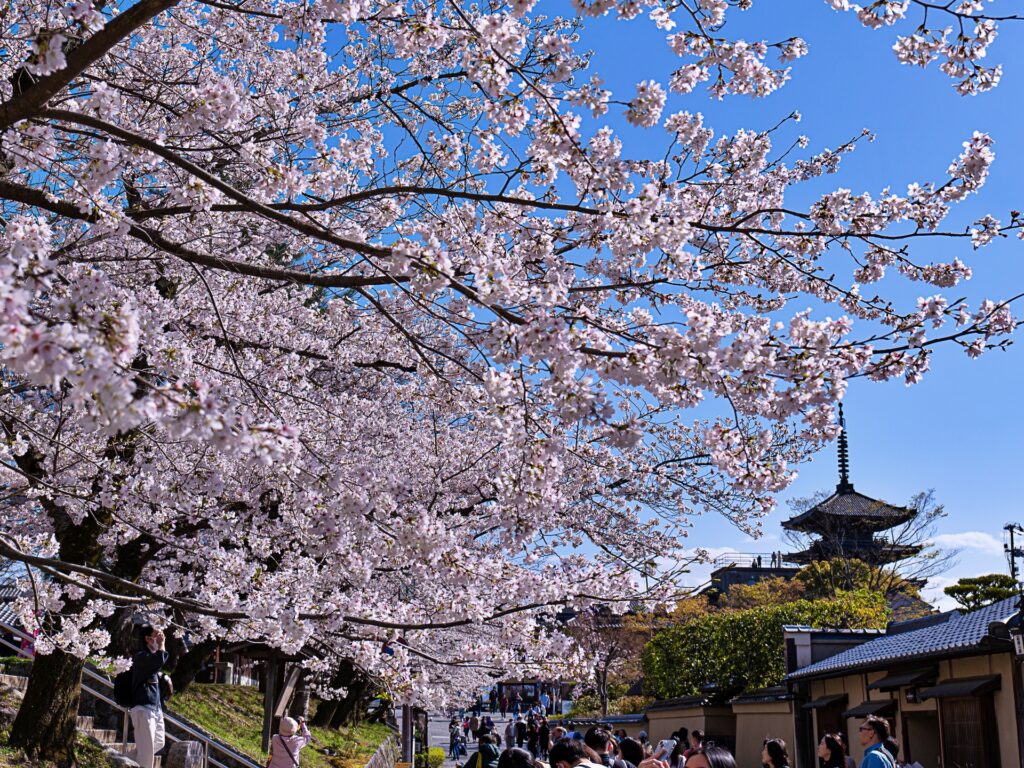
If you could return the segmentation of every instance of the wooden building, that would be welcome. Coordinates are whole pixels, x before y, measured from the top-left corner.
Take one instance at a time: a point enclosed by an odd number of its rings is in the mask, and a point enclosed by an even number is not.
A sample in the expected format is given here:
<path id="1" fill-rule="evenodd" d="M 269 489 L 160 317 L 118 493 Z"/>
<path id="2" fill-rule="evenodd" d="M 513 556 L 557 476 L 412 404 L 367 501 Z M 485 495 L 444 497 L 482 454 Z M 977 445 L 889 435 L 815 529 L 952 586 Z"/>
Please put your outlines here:
<path id="1" fill-rule="evenodd" d="M 891 625 L 885 635 L 792 671 L 786 678 L 795 698 L 794 733 L 798 768 L 809 768 L 817 764 L 813 750 L 824 732 L 843 732 L 851 745 L 851 754 L 859 764 L 864 754 L 856 732 L 862 718 L 870 714 L 886 717 L 900 746 L 899 759 L 931 768 L 1017 768 L 1024 765 L 1024 694 L 1022 690 L 1021 663 L 1015 651 L 1010 631 L 1019 631 L 1020 613 L 1016 597 L 967 613 L 953 611 Z"/>

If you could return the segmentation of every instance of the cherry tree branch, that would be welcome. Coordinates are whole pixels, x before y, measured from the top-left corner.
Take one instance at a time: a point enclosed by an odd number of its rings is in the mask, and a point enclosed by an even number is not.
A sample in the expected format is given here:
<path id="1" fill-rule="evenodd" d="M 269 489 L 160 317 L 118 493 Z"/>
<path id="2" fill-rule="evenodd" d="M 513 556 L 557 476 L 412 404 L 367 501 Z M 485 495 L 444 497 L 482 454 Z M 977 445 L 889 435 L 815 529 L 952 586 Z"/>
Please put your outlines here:
<path id="1" fill-rule="evenodd" d="M 65 67 L 39 79 L 0 105 L 0 130 L 6 129 L 18 121 L 35 116 L 49 100 L 67 86 L 90 66 L 98 61 L 113 48 L 161 13 L 177 5 L 180 0 L 142 0 L 127 11 L 117 16 L 87 40 L 67 53 Z"/>

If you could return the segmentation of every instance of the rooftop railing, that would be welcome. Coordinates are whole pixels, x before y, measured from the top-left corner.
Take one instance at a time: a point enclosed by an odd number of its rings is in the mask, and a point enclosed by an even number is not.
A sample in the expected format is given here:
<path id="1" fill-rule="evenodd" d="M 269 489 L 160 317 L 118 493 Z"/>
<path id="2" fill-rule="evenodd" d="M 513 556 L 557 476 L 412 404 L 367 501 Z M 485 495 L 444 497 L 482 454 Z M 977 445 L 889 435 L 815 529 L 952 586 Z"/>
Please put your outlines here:
<path id="1" fill-rule="evenodd" d="M 726 553 L 711 559 L 710 564 L 716 567 L 734 566 L 751 568 L 800 567 L 798 563 L 787 560 L 784 553 L 760 552 L 762 553 Z"/>

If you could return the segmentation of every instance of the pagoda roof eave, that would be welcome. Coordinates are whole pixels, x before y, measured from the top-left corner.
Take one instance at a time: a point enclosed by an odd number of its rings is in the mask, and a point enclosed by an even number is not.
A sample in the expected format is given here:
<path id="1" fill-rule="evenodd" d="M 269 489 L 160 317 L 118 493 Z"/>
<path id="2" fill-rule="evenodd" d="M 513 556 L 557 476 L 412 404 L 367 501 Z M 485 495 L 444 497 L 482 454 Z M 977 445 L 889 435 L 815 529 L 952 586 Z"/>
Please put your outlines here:
<path id="1" fill-rule="evenodd" d="M 884 530 L 909 521 L 917 511 L 906 507 L 901 507 L 868 497 L 851 489 L 838 491 L 808 510 L 781 523 L 783 529 L 811 533 L 824 533 L 852 526 L 872 530 Z"/>
<path id="2" fill-rule="evenodd" d="M 896 545 L 880 543 L 874 548 L 852 547 L 844 549 L 826 548 L 816 541 L 812 546 L 802 551 L 786 554 L 783 558 L 788 561 L 804 564 L 820 561 L 841 558 L 858 559 L 874 566 L 885 565 L 914 556 L 924 548 L 920 545 Z"/>

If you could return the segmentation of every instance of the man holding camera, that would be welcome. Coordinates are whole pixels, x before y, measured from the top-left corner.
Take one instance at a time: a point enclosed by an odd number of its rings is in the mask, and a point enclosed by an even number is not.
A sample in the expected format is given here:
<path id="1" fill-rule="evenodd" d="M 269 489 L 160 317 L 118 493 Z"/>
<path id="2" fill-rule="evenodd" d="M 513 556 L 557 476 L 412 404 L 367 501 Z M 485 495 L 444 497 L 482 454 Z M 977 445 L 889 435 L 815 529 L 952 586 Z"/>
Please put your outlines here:
<path id="1" fill-rule="evenodd" d="M 165 648 L 165 637 L 162 631 L 147 624 L 140 627 L 139 632 L 146 647 L 133 656 L 132 673 L 133 697 L 130 714 L 135 734 L 135 761 L 143 768 L 153 768 L 155 755 L 165 745 L 165 730 L 158 673 L 168 661 L 169 655 Z"/>

